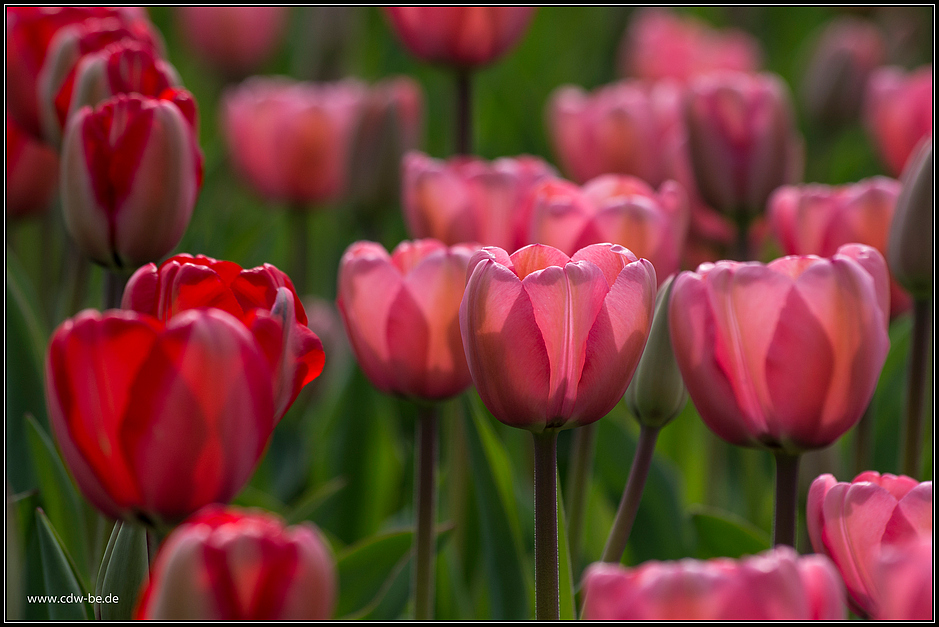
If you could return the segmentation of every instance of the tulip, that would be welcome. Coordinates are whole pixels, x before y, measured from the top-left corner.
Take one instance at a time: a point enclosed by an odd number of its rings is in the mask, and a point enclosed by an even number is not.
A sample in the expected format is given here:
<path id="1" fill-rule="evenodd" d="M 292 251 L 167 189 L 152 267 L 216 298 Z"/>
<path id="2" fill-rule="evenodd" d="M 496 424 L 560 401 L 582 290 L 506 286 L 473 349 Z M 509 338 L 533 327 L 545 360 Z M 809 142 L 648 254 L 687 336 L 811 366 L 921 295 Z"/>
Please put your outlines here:
<path id="1" fill-rule="evenodd" d="M 887 599 L 883 596 L 888 590 L 877 585 L 876 572 L 881 558 L 889 547 L 899 548 L 911 542 L 932 539 L 932 481 L 920 483 L 909 477 L 867 471 L 859 475 L 850 483 L 839 482 L 830 474 L 819 476 L 811 485 L 808 497 L 806 519 L 813 548 L 831 558 L 840 572 L 846 585 L 852 609 L 864 616 L 879 615 L 883 603 L 887 608 L 898 599 Z"/>
<path id="2" fill-rule="evenodd" d="M 692 17 L 675 15 L 668 11 L 660 9 L 645 9 L 638 13 L 625 34 L 620 47 L 620 74 L 653 81 L 668 78 L 684 82 L 689 81 L 697 75 L 717 70 L 728 70 L 752 73 L 760 68 L 762 55 L 759 45 L 753 37 L 736 29 L 717 30 Z"/>
<path id="3" fill-rule="evenodd" d="M 275 421 L 279 421 L 293 403 L 301 389 L 321 374 L 324 364 L 324 351 L 319 338 L 307 326 L 307 315 L 288 275 L 269 264 L 246 270 L 229 261 L 220 261 L 204 256 L 177 255 L 157 266 L 151 263 L 139 268 L 128 282 L 123 295 L 122 308 L 147 314 L 166 322 L 182 311 L 202 307 L 218 308 L 238 318 L 255 335 L 262 335 L 273 347 L 279 342 L 278 349 L 265 355 L 269 361 L 274 377 Z"/>
<path id="4" fill-rule="evenodd" d="M 6 122 L 6 212 L 8 219 L 22 218 L 43 213 L 48 207 L 57 185 L 58 163 L 58 156 L 52 148 L 36 140 L 20 128 L 8 112 Z"/>
<path id="5" fill-rule="evenodd" d="M 874 570 L 874 588 L 879 590 L 879 600 L 873 618 L 877 620 L 931 621 L 933 617 L 934 574 L 933 569 L 933 543 L 931 538 L 920 538 L 905 545 L 884 547 Z"/>
<path id="6" fill-rule="evenodd" d="M 328 545 L 313 524 L 308 522 L 288 527 L 278 518 L 264 511 L 208 506 L 186 521 L 168 537 L 158 553 L 150 578 L 137 607 L 136 619 L 205 621 L 234 620 L 268 621 L 283 620 L 323 620 L 331 618 L 334 609 L 337 589 L 335 564 Z"/>
<path id="7" fill-rule="evenodd" d="M 61 178 L 63 207 L 67 229 L 82 251 L 96 262 L 115 270 L 127 271 L 166 255 L 179 241 L 188 225 L 202 180 L 202 156 L 197 143 L 195 126 L 196 108 L 191 95 L 183 90 L 167 90 L 158 98 L 121 94 L 94 108 L 84 107 L 70 118 L 63 145 Z"/>
<path id="8" fill-rule="evenodd" d="M 207 504 L 230 501 L 249 479 L 273 429 L 272 375 L 265 355 L 272 347 L 260 342 L 234 317 L 215 308 L 186 311 L 164 323 L 150 316 L 127 311 L 96 312 L 88 310 L 61 324 L 52 337 L 46 363 L 46 396 L 51 426 L 65 461 L 83 494 L 107 516 L 166 528 Z"/>
<path id="9" fill-rule="evenodd" d="M 272 55 L 281 43 L 287 22 L 289 8 L 282 6 L 182 6 L 176 8 L 176 20 L 184 40 L 198 59 L 228 76 L 245 76 L 259 69 Z"/>
<path id="10" fill-rule="evenodd" d="M 527 243 L 528 217 L 526 213 L 528 196 L 538 181 L 555 174 L 552 167 L 539 158 L 526 156 L 499 159 L 490 163 L 477 158 L 455 157 L 445 162 L 433 159 L 422 153 L 413 152 L 406 155 L 403 163 L 402 202 L 405 220 L 410 235 L 415 238 L 435 238 L 451 246 L 466 241 L 514 250 Z"/>
<path id="11" fill-rule="evenodd" d="M 490 64 L 504 55 L 521 40 L 535 11 L 535 7 L 387 7 L 385 11 L 395 32 L 410 52 L 424 61 L 464 68 L 472 68 Z"/>
<path id="12" fill-rule="evenodd" d="M 559 179 L 548 179 L 541 182 L 531 194 L 531 223 L 528 241 L 550 245 L 570 255 L 591 244 L 606 242 L 616 243 L 628 248 L 638 257 L 649 259 L 655 267 L 657 276 L 666 277 L 678 271 L 689 219 L 687 195 L 676 181 L 665 181 L 657 193 L 643 181 L 630 176 L 606 175 L 592 180 L 581 188 Z"/>
<path id="13" fill-rule="evenodd" d="M 861 243 L 874 247 L 886 257 L 888 235 L 901 185 L 895 180 L 882 177 L 876 177 L 853 184 L 836 187 L 816 184 L 780 187 L 770 197 L 768 208 L 771 227 L 787 255 L 805 255 L 814 254 L 825 257 L 833 255 L 842 244 Z M 895 280 L 890 281 L 890 304 L 891 318 L 906 312 L 911 304 L 910 298 Z"/>
<path id="14" fill-rule="evenodd" d="M 886 254 L 891 270 L 899 283 L 912 293 L 917 300 L 927 300 L 931 298 L 934 272 L 933 231 L 934 220 L 933 145 L 931 139 L 923 142 L 904 174 L 902 185 L 892 222 L 889 228 L 889 240 Z"/>
<path id="15" fill-rule="evenodd" d="M 926 65 L 908 74 L 898 67 L 884 67 L 874 72 L 868 83 L 863 115 L 870 135 L 889 173 L 898 177 L 917 146 L 923 139 L 932 135 L 933 121 L 933 96 L 932 65 Z"/>
<path id="16" fill-rule="evenodd" d="M 746 621 L 767 620 L 805 621 L 812 620 L 845 620 L 846 612 L 843 588 L 836 571 L 828 558 L 816 555 L 800 556 L 789 547 L 778 547 L 758 555 L 738 559 L 720 558 L 704 561 L 689 559 L 673 562 L 650 561 L 634 568 L 625 568 L 617 564 L 597 563 L 588 568 L 583 582 L 585 620 L 663 621 L 668 620 Z"/>

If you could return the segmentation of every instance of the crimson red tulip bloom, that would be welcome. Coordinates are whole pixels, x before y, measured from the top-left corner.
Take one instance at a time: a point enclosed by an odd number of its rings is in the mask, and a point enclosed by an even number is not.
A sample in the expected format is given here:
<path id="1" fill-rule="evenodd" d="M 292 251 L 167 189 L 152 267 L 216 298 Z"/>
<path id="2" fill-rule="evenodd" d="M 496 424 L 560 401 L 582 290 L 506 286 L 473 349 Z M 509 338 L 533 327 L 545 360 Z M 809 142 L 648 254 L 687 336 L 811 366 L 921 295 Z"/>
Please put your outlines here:
<path id="1" fill-rule="evenodd" d="M 248 481 L 272 431 L 274 412 L 270 369 L 265 354 L 270 348 L 253 337 L 241 322 L 219 309 L 184 311 L 165 324 L 150 316 L 117 309 L 103 313 L 88 310 L 61 324 L 51 339 L 46 366 L 46 396 L 52 428 L 64 459 L 83 494 L 107 516 L 161 526 L 176 523 L 208 503 L 230 501 Z"/>
<path id="2" fill-rule="evenodd" d="M 243 77 L 259 69 L 276 51 L 282 40 L 289 15 L 289 7 L 279 6 L 182 6 L 176 8 L 176 19 L 184 41 L 200 60 L 229 76 Z"/>
<path id="3" fill-rule="evenodd" d="M 650 561 L 634 568 L 625 568 L 617 564 L 597 563 L 587 569 L 583 584 L 585 620 L 708 620 L 712 621 L 755 620 L 845 620 L 846 612 L 843 587 L 837 572 L 829 559 L 816 555 L 800 556 L 788 546 L 780 546 L 761 554 L 736 560 L 723 558 L 701 561 L 689 559 L 673 562 Z"/>
<path id="4" fill-rule="evenodd" d="M 928 65 L 908 73 L 897 67 L 884 67 L 874 72 L 868 83 L 863 115 L 869 132 L 890 174 L 897 177 L 902 173 L 908 160 L 922 140 L 932 135 L 933 125 L 933 93 L 932 66 Z"/>
<path id="5" fill-rule="evenodd" d="M 571 257 L 547 245 L 530 245 L 511 254 L 497 247 L 487 247 L 476 253 L 470 261 L 466 289 L 460 311 L 460 325 L 469 368 L 482 400 L 497 419 L 507 424 L 539 433 L 546 429 L 565 428 L 588 424 L 605 416 L 623 396 L 639 360 L 650 331 L 656 291 L 656 274 L 652 264 L 619 245 L 597 244 L 579 250 Z"/>
<path id="6" fill-rule="evenodd" d="M 932 481 L 920 483 L 909 477 L 867 471 L 859 475 L 850 483 L 839 482 L 830 474 L 821 475 L 813 482 L 808 495 L 806 519 L 814 551 L 830 556 L 844 579 L 853 609 L 863 616 L 873 616 L 902 600 L 883 597 L 891 591 L 878 586 L 876 576 L 883 553 L 890 547 L 906 550 L 916 550 L 910 542 L 932 539 L 933 525 Z"/>
<path id="7" fill-rule="evenodd" d="M 274 375 L 275 420 L 279 421 L 293 403 L 302 388 L 321 374 L 324 364 L 324 351 L 319 338 L 308 328 L 306 313 L 289 277 L 274 266 L 268 264 L 250 269 L 243 269 L 233 262 L 216 260 L 202 255 L 194 257 L 185 254 L 172 257 L 158 267 L 151 263 L 140 268 L 129 280 L 124 292 L 122 307 L 151 315 L 165 322 L 182 311 L 202 307 L 212 307 L 224 310 L 240 320 L 271 349 L 264 351 Z"/>
<path id="8" fill-rule="evenodd" d="M 6 120 L 6 215 L 12 219 L 26 217 L 43 213 L 48 207 L 57 186 L 59 162 L 57 153 L 49 146 L 37 140 L 23 130 L 8 113 Z"/>
<path id="9" fill-rule="evenodd" d="M 883 257 L 872 247 L 856 244 L 841 247 L 830 260 L 809 255 L 784 257 L 768 264 L 728 262 L 702 264 L 696 272 L 681 273 L 675 281 L 670 306 L 671 337 L 677 360 L 690 395 L 704 422 L 718 435 L 734 445 L 764 447 L 793 454 L 830 445 L 857 422 L 871 398 L 888 352 L 889 277 Z"/>
<path id="10" fill-rule="evenodd" d="M 332 617 L 337 588 L 335 564 L 328 546 L 312 523 L 287 526 L 278 518 L 264 511 L 208 506 L 184 522 L 168 537 L 158 553 L 150 578 L 137 607 L 136 618 L 158 620 L 247 620 L 260 621 L 283 620 L 323 620 Z"/>

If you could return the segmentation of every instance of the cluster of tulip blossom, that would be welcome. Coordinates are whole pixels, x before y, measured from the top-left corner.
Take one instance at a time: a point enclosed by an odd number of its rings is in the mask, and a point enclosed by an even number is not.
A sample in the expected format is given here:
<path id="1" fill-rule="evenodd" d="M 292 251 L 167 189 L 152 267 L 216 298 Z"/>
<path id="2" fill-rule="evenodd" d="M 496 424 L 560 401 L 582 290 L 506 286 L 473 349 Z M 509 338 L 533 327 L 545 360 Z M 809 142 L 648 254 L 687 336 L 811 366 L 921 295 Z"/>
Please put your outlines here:
<path id="1" fill-rule="evenodd" d="M 559 86 L 546 103 L 548 132 L 566 179 L 539 156 L 484 159 L 471 154 L 469 73 L 502 57 L 520 41 L 534 13 L 531 7 L 394 7 L 387 20 L 412 55 L 457 72 L 456 156 L 438 160 L 418 150 L 424 101 L 417 83 L 403 76 L 370 87 L 354 78 L 324 85 L 256 75 L 224 91 L 219 120 L 233 166 L 262 198 L 297 209 L 349 199 L 375 205 L 397 193 L 409 237 L 391 251 L 371 240 L 349 244 L 338 266 L 336 306 L 360 369 L 377 390 L 416 403 L 413 599 L 415 619 L 434 618 L 437 409 L 472 386 L 495 420 L 533 433 L 536 617 L 559 619 L 557 437 L 565 429 L 590 429 L 624 398 L 641 426 L 633 467 L 602 561 L 585 569 L 580 590 L 586 620 L 844 620 L 849 608 L 862 618 L 915 620 L 932 619 L 932 481 L 865 470 L 848 484 L 827 473 L 813 480 L 805 515 L 814 556 L 795 552 L 799 456 L 832 445 L 857 424 L 871 401 L 890 347 L 889 321 L 931 299 L 932 257 L 924 258 L 922 213 L 932 206 L 932 68 L 907 77 L 898 68 L 877 68 L 885 52 L 876 32 L 850 21 L 824 32 L 805 84 L 811 114 L 821 120 L 863 115 L 890 175 L 836 187 L 801 183 L 805 148 L 783 78 L 761 71 L 762 51 L 750 36 L 657 10 L 639 11 L 621 42 L 619 66 L 628 78 L 588 93 L 578 86 Z M 163 538 L 133 610 L 136 618 L 165 620 L 330 619 L 336 608 L 338 577 L 329 544 L 311 522 L 290 526 L 271 513 L 229 506 L 248 482 L 285 414 L 325 366 L 325 352 L 300 299 L 307 286 L 268 263 L 252 268 L 202 255 L 171 254 L 189 224 L 203 178 L 195 101 L 163 54 L 162 39 L 142 10 L 118 8 L 8 8 L 8 61 L 8 210 L 22 216 L 43 207 L 58 169 L 64 223 L 86 257 L 123 278 L 107 311 L 84 310 L 52 333 L 45 364 L 47 415 L 62 458 L 84 497 L 106 516 Z M 729 444 L 769 451 L 777 463 L 774 548 L 755 556 L 619 566 L 660 430 L 683 409 L 689 396 L 706 427 Z M 269 57 L 285 25 L 284 13 L 186 7 L 180 21 L 192 46 L 229 77 L 244 77 Z M 786 256 L 764 264 L 754 260 L 754 225 L 764 221 Z M 211 34 L 222 20 L 247 38 L 242 48 Z M 828 92 L 834 73 L 854 97 Z M 101 574 L 118 558 L 108 550 Z"/>

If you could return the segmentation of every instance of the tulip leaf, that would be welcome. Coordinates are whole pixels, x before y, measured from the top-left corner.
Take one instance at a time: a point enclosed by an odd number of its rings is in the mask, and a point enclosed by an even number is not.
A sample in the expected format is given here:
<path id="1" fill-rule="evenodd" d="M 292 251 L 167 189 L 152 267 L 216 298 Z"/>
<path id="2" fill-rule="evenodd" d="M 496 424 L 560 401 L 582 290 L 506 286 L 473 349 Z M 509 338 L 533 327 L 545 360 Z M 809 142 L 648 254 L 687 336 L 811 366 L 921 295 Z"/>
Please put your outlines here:
<path id="1" fill-rule="evenodd" d="M 409 530 L 378 534 L 346 548 L 338 557 L 337 564 L 339 595 L 335 615 L 343 619 L 363 617 L 375 608 L 394 583 L 395 578 L 406 565 L 410 557 L 413 533 Z"/>
<path id="2" fill-rule="evenodd" d="M 110 553 L 106 555 L 107 565 L 101 564 L 105 569 L 102 580 L 96 588 L 96 596 L 103 597 L 104 602 L 97 605 L 96 610 L 102 620 L 130 620 L 139 592 L 148 579 L 149 563 L 146 528 L 130 523 L 118 523 L 112 533 L 113 545 L 109 539 Z"/>
<path id="3" fill-rule="evenodd" d="M 122 525 L 122 521 L 116 521 L 114 525 L 108 539 L 99 567 L 96 578 L 95 591 L 95 596 L 101 596 L 105 574 L 110 558 L 112 552 Z M 97 606 L 95 619 L 100 619 L 100 617 Z"/>
<path id="4" fill-rule="evenodd" d="M 561 490 L 560 476 L 557 476 L 557 513 L 558 535 L 559 573 L 559 615 L 561 620 L 576 620 L 576 611 L 574 597 L 574 585 L 568 538 L 567 526 Z"/>
<path id="5" fill-rule="evenodd" d="M 88 620 L 88 613 L 84 603 L 85 593 L 67 556 L 60 540 L 50 521 L 40 508 L 36 508 L 36 515 L 44 588 L 44 594 L 55 598 L 59 602 L 47 603 L 50 620 Z"/>
<path id="6" fill-rule="evenodd" d="M 305 520 L 310 520 L 312 515 L 327 501 L 346 486 L 347 480 L 342 477 L 336 477 L 321 485 L 313 487 L 300 496 L 296 503 L 285 512 L 284 518 L 290 524 L 296 524 Z"/>
<path id="7" fill-rule="evenodd" d="M 691 506 L 691 520 L 697 536 L 697 548 L 695 557 L 699 559 L 708 559 L 718 557 L 738 558 L 744 555 L 756 554 L 771 548 L 769 535 L 744 519 L 733 514 L 713 507 Z"/>

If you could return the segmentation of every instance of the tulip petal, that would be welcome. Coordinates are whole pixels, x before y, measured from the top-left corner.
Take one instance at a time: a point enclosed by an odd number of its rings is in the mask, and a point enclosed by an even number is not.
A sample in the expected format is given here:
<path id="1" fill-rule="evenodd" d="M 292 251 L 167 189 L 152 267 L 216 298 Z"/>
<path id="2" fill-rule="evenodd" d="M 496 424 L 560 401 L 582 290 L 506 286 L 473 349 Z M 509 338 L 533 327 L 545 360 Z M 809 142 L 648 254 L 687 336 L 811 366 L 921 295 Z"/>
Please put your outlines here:
<path id="1" fill-rule="evenodd" d="M 925 482 L 918 485 L 899 500 L 896 508 L 886 526 L 883 536 L 883 543 L 896 545 L 905 543 L 915 539 L 932 539 L 933 523 L 933 513 L 932 482 Z"/>

